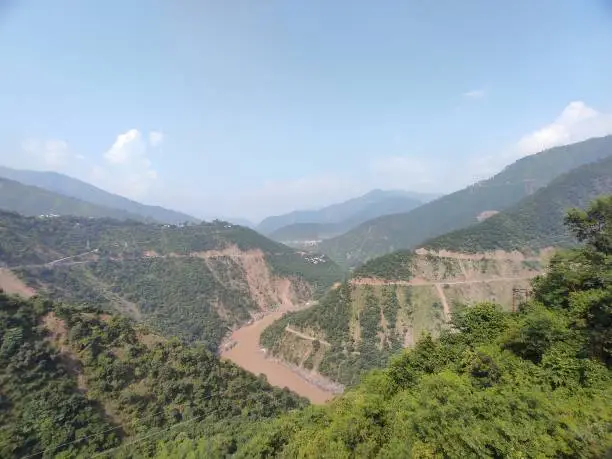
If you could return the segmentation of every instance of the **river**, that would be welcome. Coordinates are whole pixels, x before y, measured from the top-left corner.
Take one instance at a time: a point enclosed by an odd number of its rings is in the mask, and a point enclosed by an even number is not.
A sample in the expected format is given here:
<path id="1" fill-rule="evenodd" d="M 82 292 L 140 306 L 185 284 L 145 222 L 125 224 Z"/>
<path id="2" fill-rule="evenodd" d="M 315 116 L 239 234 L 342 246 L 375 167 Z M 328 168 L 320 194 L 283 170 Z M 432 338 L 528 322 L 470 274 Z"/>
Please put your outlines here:
<path id="1" fill-rule="evenodd" d="M 323 404 L 332 398 L 335 394 L 331 391 L 325 390 L 301 376 L 295 371 L 280 362 L 267 358 L 264 351 L 260 349 L 259 338 L 264 329 L 282 316 L 284 312 L 279 310 L 266 315 L 262 318 L 238 329 L 233 332 L 231 338 L 236 344 L 230 349 L 222 351 L 221 356 L 230 360 L 242 368 L 255 374 L 264 374 L 270 384 L 281 388 L 286 387 L 298 394 L 309 399 L 313 404 Z"/>

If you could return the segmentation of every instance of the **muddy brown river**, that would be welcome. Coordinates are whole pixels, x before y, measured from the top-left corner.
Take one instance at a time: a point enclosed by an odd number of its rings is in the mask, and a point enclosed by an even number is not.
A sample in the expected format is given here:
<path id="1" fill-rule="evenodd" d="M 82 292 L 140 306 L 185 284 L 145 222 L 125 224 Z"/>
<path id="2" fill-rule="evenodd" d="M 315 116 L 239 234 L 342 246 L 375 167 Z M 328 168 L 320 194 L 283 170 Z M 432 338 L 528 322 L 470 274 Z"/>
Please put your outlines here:
<path id="1" fill-rule="evenodd" d="M 231 349 L 222 351 L 221 356 L 232 361 L 244 369 L 257 375 L 264 374 L 270 384 L 281 388 L 286 387 L 316 404 L 323 404 L 334 396 L 333 392 L 325 390 L 307 380 L 291 369 L 283 364 L 267 358 L 259 343 L 260 336 L 264 329 L 283 315 L 283 311 L 278 311 L 269 314 L 258 320 L 233 332 L 231 339 L 237 343 Z"/>

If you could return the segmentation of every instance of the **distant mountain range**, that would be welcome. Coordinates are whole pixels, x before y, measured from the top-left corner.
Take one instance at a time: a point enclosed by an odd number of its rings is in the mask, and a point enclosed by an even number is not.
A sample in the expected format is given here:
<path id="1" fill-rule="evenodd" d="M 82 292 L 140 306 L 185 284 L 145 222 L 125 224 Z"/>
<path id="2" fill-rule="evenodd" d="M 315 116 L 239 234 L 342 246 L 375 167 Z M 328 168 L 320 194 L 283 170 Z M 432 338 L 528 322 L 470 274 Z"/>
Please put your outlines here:
<path id="1" fill-rule="evenodd" d="M 444 249 L 461 252 L 474 253 L 501 249 L 506 251 L 531 249 L 535 250 L 550 246 L 562 246 L 574 244 L 575 240 L 564 225 L 564 217 L 569 208 L 583 208 L 596 197 L 606 194 L 612 194 L 612 156 L 581 166 L 555 179 L 547 186 L 524 198 L 518 203 L 478 224 L 442 235 L 423 244 L 426 249 Z"/>
<path id="2" fill-rule="evenodd" d="M 384 216 L 368 221 L 342 235 L 324 241 L 318 246 L 318 250 L 345 266 L 355 266 L 371 258 L 402 249 L 414 248 L 426 240 L 476 223 L 483 212 L 505 210 L 516 204 L 522 199 L 548 184 L 557 177 L 579 166 L 612 156 L 612 136 L 607 136 L 547 150 L 537 154 L 523 158 L 510 165 L 493 177 L 418 207 L 410 212 Z"/>
<path id="3" fill-rule="evenodd" d="M 98 218 L 105 217 L 124 220 L 129 219 L 140 221 L 152 220 L 123 210 L 98 205 L 33 186 L 25 185 L 18 182 L 0 177 L 0 209 L 19 213 L 26 216 L 55 215 L 72 215 L 82 217 L 94 217 Z"/>
<path id="4" fill-rule="evenodd" d="M 332 205 L 316 210 L 308 210 L 296 211 L 283 215 L 266 218 L 257 226 L 257 230 L 276 240 L 286 242 L 301 240 L 313 240 L 329 238 L 343 233 L 366 221 L 380 216 L 409 211 L 422 204 L 436 198 L 438 195 L 424 194 L 399 190 L 374 190 L 366 194 L 337 204 Z"/>
<path id="5" fill-rule="evenodd" d="M 146 205 L 103 190 L 80 180 L 55 172 L 45 172 L 25 170 L 18 170 L 0 166 L 0 176 L 23 184 L 37 187 L 61 195 L 113 210 L 113 213 L 118 210 L 133 216 L 138 216 L 142 219 L 174 224 L 186 222 L 198 222 L 195 217 L 179 212 L 156 206 Z M 74 215 L 84 215 L 77 210 L 71 211 L 69 207 L 63 207 L 63 213 Z M 109 214 L 103 216 L 115 216 Z M 67 205 L 68 201 L 63 204 Z M 17 211 L 17 209 L 9 209 Z"/>

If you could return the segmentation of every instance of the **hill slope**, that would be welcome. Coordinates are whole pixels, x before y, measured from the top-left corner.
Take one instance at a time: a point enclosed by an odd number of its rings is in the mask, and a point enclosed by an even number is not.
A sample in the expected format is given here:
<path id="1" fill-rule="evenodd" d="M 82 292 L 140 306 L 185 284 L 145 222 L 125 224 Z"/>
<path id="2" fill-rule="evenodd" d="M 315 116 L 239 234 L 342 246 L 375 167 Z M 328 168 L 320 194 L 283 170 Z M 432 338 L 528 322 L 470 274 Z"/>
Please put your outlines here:
<path id="1" fill-rule="evenodd" d="M 424 332 L 437 336 L 445 329 L 450 318 L 468 305 L 481 301 L 497 301 L 505 310 L 511 310 L 513 302 L 512 288 L 527 288 L 531 279 L 541 272 L 547 256 L 546 252 L 536 257 L 522 257 L 507 253 L 503 254 L 468 256 L 461 254 L 434 255 L 400 251 L 368 262 L 353 273 L 352 279 L 331 291 L 317 304 L 307 310 L 290 313 L 264 331 L 261 338 L 261 344 L 277 357 L 308 370 L 314 370 L 345 385 L 354 385 L 365 371 L 385 365 L 389 358 L 403 348 L 412 346 Z M 313 340 L 318 340 L 327 345 L 316 345 Z"/>
<path id="2" fill-rule="evenodd" d="M 317 457 L 442 458 L 569 457 L 602 458 L 612 455 L 612 293 L 608 282 L 612 275 L 612 197 L 595 204 L 588 212 L 573 212 L 572 225 L 587 247 L 557 255 L 548 275 L 534 282 L 534 301 L 524 302 L 516 313 L 503 312 L 496 304 L 483 303 L 456 314 L 453 319 L 453 332 L 444 332 L 437 341 L 426 335 L 413 349 L 402 352 L 383 370 L 370 373 L 359 385 L 325 407 L 311 407 L 267 423 L 237 450 L 236 457 Z M 203 455 L 213 440 L 202 438 L 199 442 L 183 441 L 161 445 L 160 457 L 176 457 L 179 451 Z M 328 346 L 319 340 L 320 348 Z"/>
<path id="3" fill-rule="evenodd" d="M 499 213 L 476 225 L 452 232 L 423 243 L 423 247 L 436 250 L 444 249 L 470 253 L 495 250 L 520 251 L 531 249 L 539 249 L 550 246 L 566 246 L 574 243 L 573 237 L 564 225 L 564 218 L 568 208 L 584 207 L 597 196 L 612 193 L 612 156 L 602 160 L 579 167 L 553 180 L 550 184 L 506 210 Z"/>
<path id="4" fill-rule="evenodd" d="M 505 168 L 502 172 L 489 179 L 421 206 L 407 213 L 381 217 L 367 222 L 343 235 L 322 242 L 318 249 L 343 265 L 354 266 L 370 258 L 405 248 L 414 248 L 428 239 L 475 223 L 482 212 L 504 210 L 517 203 L 529 194 L 530 188 L 537 189 L 545 186 L 558 176 L 580 166 L 612 155 L 612 136 L 589 140 L 571 145 L 551 149 L 522 159 Z"/>
<path id="5" fill-rule="evenodd" d="M 122 219 L 131 219 L 141 221 L 146 220 L 143 216 L 118 209 L 101 206 L 46 190 L 38 187 L 25 185 L 16 181 L 0 178 L 0 210 L 13 211 L 28 216 L 51 215 L 71 215 L 83 217 L 102 217 Z"/>
<path id="6" fill-rule="evenodd" d="M 167 335 L 175 335 L 189 341 L 202 341 L 214 350 L 230 327 L 247 322 L 252 316 L 282 304 L 299 304 L 324 291 L 334 282 L 342 279 L 342 273 L 337 265 L 325 257 L 300 253 L 270 240 L 247 228 L 219 222 L 177 227 L 110 220 L 95 220 L 66 217 L 49 219 L 27 218 L 14 214 L 0 213 L 0 262 L 27 282 L 29 287 L 56 299 L 84 305 L 94 305 L 105 310 L 118 310 L 134 319 L 146 321 Z"/>
<path id="7" fill-rule="evenodd" d="M 62 306 L 37 299 L 26 301 L 0 294 L 0 380 L 3 384 L 0 399 L 0 458 L 46 457 L 94 457 L 96 452 L 113 449 L 112 457 L 149 457 L 160 439 L 187 438 L 216 435 L 240 439 L 247 425 L 289 410 L 305 406 L 308 402 L 287 391 L 270 387 L 265 381 L 227 362 L 221 361 L 202 348 L 185 346 L 174 340 L 168 341 L 121 317 L 104 314 L 90 308 L 86 310 Z M 152 437 L 150 442 L 141 442 L 141 436 Z M 231 449 L 231 440 L 220 443 Z"/>
<path id="8" fill-rule="evenodd" d="M 0 166 L 0 177 L 4 177 L 27 185 L 39 187 L 66 196 L 82 200 L 97 205 L 116 209 L 140 216 L 145 219 L 174 224 L 186 222 L 196 222 L 197 219 L 189 215 L 156 206 L 145 205 L 118 195 L 110 193 L 80 180 L 55 172 L 46 172 L 12 169 Z"/>
<path id="9" fill-rule="evenodd" d="M 343 228 L 351 228 L 363 222 L 378 216 L 407 211 L 433 198 L 433 196 L 397 190 L 374 190 L 364 195 L 341 203 L 328 206 L 318 210 L 296 211 L 284 215 L 265 218 L 256 228 L 264 234 L 270 234 L 286 226 L 300 223 L 329 225 L 323 227 L 323 233 L 342 231 Z M 337 229 L 335 225 L 340 225 Z"/>

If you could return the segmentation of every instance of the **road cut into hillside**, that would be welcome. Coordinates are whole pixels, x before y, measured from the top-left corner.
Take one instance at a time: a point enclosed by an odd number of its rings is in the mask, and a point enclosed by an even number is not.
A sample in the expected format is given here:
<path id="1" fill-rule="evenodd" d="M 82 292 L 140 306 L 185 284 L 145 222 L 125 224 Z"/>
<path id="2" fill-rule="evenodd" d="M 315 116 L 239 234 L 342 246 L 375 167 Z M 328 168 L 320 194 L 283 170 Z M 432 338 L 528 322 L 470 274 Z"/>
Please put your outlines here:
<path id="1" fill-rule="evenodd" d="M 267 314 L 263 317 L 234 331 L 229 340 L 230 345 L 222 346 L 221 356 L 232 361 L 240 367 L 257 375 L 261 374 L 265 375 L 269 383 L 280 388 L 286 387 L 298 394 L 309 399 L 313 404 L 323 404 L 334 397 L 338 390 L 334 390 L 333 383 L 322 376 L 312 373 L 308 373 L 294 369 L 276 359 L 267 358 L 265 351 L 260 346 L 259 341 L 261 333 L 276 320 L 280 318 L 287 311 L 279 310 Z"/>

